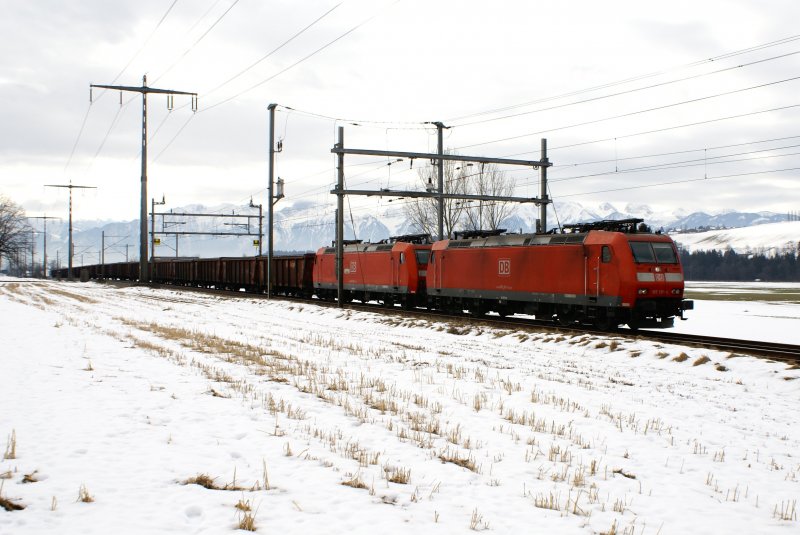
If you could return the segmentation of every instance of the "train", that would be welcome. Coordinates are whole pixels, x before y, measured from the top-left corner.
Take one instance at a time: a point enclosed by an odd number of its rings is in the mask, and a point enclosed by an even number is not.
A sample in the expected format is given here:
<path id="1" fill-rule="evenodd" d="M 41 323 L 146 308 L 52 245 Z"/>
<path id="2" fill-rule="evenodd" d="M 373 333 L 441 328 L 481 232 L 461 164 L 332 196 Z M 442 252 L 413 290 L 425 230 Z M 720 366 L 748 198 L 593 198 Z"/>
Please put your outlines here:
<path id="1" fill-rule="evenodd" d="M 451 238 L 435 241 L 425 234 L 397 236 L 373 244 L 354 240 L 343 242 L 342 276 L 343 288 L 342 301 L 377 302 L 387 307 L 420 308 L 481 316 L 492 313 L 503 317 L 518 314 L 530 315 L 566 326 L 590 325 L 605 331 L 625 324 L 632 329 L 673 327 L 675 318 L 685 319 L 684 312 L 693 309 L 693 301 L 684 298 L 684 275 L 676 246 L 669 236 L 652 230 L 639 218 L 565 225 L 557 232 L 530 234 L 506 233 L 502 230 L 455 232 Z M 272 270 L 267 270 L 267 257 L 160 259 L 152 263 L 151 282 L 264 293 L 270 276 L 272 293 L 333 301 L 339 298 L 335 243 L 314 253 L 273 257 Z M 74 267 L 73 278 L 138 280 L 138 262 Z M 58 279 L 68 276 L 66 267 L 51 274 Z"/>

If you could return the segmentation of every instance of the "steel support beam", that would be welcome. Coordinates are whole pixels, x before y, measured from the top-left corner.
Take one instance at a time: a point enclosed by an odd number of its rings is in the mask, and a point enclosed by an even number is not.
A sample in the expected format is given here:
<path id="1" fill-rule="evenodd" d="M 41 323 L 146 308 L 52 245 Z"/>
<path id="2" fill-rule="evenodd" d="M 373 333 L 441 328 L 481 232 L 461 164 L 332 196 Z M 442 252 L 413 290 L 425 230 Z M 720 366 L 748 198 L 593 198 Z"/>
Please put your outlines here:
<path id="1" fill-rule="evenodd" d="M 252 214 L 219 214 L 197 213 L 186 213 L 164 212 L 158 212 L 153 215 L 160 216 L 192 217 L 205 217 L 228 218 L 257 218 L 261 216 L 259 216 Z"/>
<path id="2" fill-rule="evenodd" d="M 411 159 L 422 159 L 452 161 L 474 162 L 479 163 L 491 163 L 524 166 L 535 168 L 552 165 L 549 161 L 539 160 L 522 160 L 498 158 L 478 156 L 468 156 L 452 154 L 421 153 L 417 152 L 359 149 L 341 148 L 337 146 L 331 149 L 331 153 L 336 154 L 342 154 L 395 157 Z"/>
<path id="3" fill-rule="evenodd" d="M 157 235 L 195 235 L 218 236 L 259 236 L 259 233 L 254 232 L 244 233 L 211 232 L 191 231 L 156 231 L 152 234 Z"/>
<path id="4" fill-rule="evenodd" d="M 437 192 L 413 191 L 375 190 L 344 190 L 332 189 L 329 193 L 338 194 L 363 196 L 425 198 L 435 198 L 464 200 L 485 201 L 497 201 L 541 204 L 549 201 L 538 198 L 497 196 L 487 195 L 459 194 L 450 194 L 446 193 L 440 194 Z"/>

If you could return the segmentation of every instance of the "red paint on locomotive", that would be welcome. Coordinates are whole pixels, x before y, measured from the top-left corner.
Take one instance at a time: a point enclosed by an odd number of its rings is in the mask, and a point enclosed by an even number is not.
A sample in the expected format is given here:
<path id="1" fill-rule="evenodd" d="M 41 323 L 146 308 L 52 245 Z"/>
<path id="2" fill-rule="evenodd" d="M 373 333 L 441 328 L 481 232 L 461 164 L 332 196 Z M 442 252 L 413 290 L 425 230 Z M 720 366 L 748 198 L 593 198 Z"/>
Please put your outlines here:
<path id="1" fill-rule="evenodd" d="M 431 246 L 426 244 L 416 244 L 398 241 L 392 244 L 348 244 L 344 246 L 343 269 L 344 300 L 349 301 L 355 299 L 363 301 L 378 300 L 388 304 L 400 303 L 406 306 L 424 306 L 427 261 Z M 314 269 L 314 285 L 316 296 L 323 298 L 335 299 L 337 294 L 336 257 L 334 246 L 318 249 Z"/>
<path id="2" fill-rule="evenodd" d="M 691 307 L 691 302 L 683 301 L 683 273 L 674 244 L 668 235 L 591 230 L 581 233 L 534 235 L 505 235 L 463 240 L 444 240 L 433 244 L 428 272 L 429 303 L 434 308 L 457 311 L 467 310 L 476 315 L 491 311 L 504 315 L 524 312 L 548 319 L 553 318 L 564 324 L 591 323 L 603 328 L 625 323 L 632 327 L 672 325 L 672 319 Z"/>

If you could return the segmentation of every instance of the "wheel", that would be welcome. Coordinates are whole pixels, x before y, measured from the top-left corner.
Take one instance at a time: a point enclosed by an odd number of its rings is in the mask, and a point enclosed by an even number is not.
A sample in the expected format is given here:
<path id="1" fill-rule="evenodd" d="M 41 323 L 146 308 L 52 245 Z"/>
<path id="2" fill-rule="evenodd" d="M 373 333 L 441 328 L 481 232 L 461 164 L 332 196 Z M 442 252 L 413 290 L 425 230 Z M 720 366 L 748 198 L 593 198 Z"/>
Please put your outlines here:
<path id="1" fill-rule="evenodd" d="M 569 306 L 566 305 L 558 307 L 556 316 L 555 321 L 560 325 L 565 327 L 573 325 L 575 321 L 575 315 L 574 310 Z"/>
<path id="2" fill-rule="evenodd" d="M 603 331 L 607 331 L 611 329 L 612 324 L 610 319 L 606 316 L 602 316 L 594 319 L 594 326 L 598 329 Z"/>
<path id="3" fill-rule="evenodd" d="M 473 306 L 475 307 L 469 309 L 469 312 L 472 317 L 476 317 L 477 318 L 485 316 L 485 312 L 481 307 L 477 306 Z"/>

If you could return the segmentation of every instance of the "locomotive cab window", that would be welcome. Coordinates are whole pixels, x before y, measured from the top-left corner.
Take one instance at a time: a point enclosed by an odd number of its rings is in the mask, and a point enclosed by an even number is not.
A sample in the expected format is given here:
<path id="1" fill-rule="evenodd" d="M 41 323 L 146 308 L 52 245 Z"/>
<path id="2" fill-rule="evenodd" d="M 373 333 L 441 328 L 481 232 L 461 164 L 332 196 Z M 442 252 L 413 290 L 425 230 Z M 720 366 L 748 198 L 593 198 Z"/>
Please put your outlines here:
<path id="1" fill-rule="evenodd" d="M 428 264 L 430 255 L 430 251 L 424 250 L 416 250 L 415 253 L 418 265 L 423 265 Z M 431 261 L 432 264 L 432 258 Z"/>
<path id="2" fill-rule="evenodd" d="M 655 263 L 655 256 L 650 243 L 644 242 L 630 242 L 630 246 L 634 257 L 636 263 Z"/>
<path id="3" fill-rule="evenodd" d="M 677 257 L 671 243 L 662 242 L 630 242 L 631 249 L 633 253 L 634 258 L 637 263 L 651 263 L 674 264 L 678 262 Z"/>
<path id="4" fill-rule="evenodd" d="M 602 249 L 601 255 L 601 259 L 603 263 L 610 263 L 612 258 L 611 250 L 609 246 L 603 246 Z"/>
<path id="5" fill-rule="evenodd" d="M 400 264 L 404 264 L 405 260 L 405 256 L 403 252 L 400 253 L 399 262 Z"/>
<path id="6" fill-rule="evenodd" d="M 652 243 L 656 258 L 659 263 L 668 263 L 673 264 L 678 262 L 674 249 L 670 243 Z"/>

